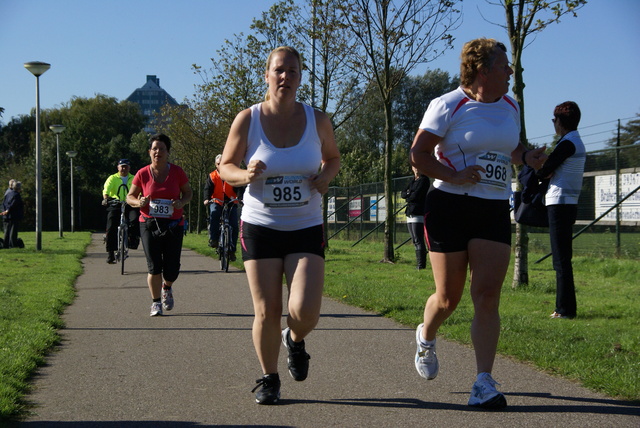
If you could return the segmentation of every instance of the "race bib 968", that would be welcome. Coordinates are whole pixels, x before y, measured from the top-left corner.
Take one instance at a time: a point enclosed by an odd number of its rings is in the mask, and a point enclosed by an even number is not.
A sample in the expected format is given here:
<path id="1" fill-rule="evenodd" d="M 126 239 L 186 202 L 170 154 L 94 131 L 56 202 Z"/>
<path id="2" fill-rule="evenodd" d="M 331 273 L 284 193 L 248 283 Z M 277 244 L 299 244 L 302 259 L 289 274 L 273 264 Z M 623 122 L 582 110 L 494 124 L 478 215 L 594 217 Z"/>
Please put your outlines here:
<path id="1" fill-rule="evenodd" d="M 482 166 L 486 172 L 482 174 L 479 184 L 482 184 L 504 189 L 511 183 L 511 157 L 505 154 L 496 152 L 487 152 L 478 156 L 476 160 L 476 165 Z"/>

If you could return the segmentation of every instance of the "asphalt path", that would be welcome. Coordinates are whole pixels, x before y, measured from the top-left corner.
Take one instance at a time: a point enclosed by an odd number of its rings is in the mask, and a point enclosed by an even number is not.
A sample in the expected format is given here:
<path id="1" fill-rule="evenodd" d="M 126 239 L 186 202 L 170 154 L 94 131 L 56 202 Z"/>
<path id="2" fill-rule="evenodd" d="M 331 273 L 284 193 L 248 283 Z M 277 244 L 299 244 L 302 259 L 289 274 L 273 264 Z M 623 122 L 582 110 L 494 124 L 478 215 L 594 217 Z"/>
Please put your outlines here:
<path id="1" fill-rule="evenodd" d="M 101 234 L 94 234 L 83 263 L 85 272 L 76 280 L 77 298 L 63 315 L 66 327 L 60 331 L 62 340 L 33 378 L 33 391 L 28 397 L 31 413 L 18 427 L 228 427 L 251 426 L 274 427 L 564 427 L 640 427 L 640 407 L 600 395 L 567 380 L 545 374 L 528 365 L 498 356 L 493 373 L 507 399 L 508 407 L 502 411 L 486 411 L 466 406 L 475 376 L 473 349 L 439 339 L 440 374 L 430 382 L 419 377 L 414 367 L 415 330 L 378 315 L 325 298 L 318 328 L 307 337 L 307 350 L 311 356 L 309 378 L 297 383 L 287 374 L 285 349 L 280 353 L 281 404 L 273 406 L 256 405 L 251 391 L 261 374 L 251 337 L 252 307 L 246 276 L 242 271 L 221 272 L 217 261 L 183 249 L 181 274 L 174 286 L 175 308 L 161 317 L 149 317 L 150 298 L 146 283 L 146 263 L 142 249 L 132 251 L 125 265 L 125 275 L 120 275 L 120 265 L 107 265 Z"/>

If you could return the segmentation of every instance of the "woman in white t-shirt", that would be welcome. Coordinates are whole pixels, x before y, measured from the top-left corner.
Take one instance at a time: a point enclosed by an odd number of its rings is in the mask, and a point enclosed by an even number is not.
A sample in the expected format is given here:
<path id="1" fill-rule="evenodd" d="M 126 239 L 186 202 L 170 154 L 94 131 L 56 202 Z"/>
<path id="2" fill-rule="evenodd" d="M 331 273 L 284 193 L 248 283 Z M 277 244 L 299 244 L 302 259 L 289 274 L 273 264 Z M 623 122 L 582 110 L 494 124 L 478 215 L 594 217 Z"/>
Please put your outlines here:
<path id="1" fill-rule="evenodd" d="M 256 381 L 256 402 L 260 404 L 275 404 L 280 398 L 280 381 L 277 367 L 280 339 L 288 351 L 288 366 L 290 375 L 297 381 L 306 380 L 310 358 L 305 349 L 304 339 L 315 327 L 319 319 L 324 277 L 324 240 L 321 195 L 327 192 L 330 181 L 338 174 L 340 158 L 331 123 L 327 115 L 295 100 L 301 80 L 302 65 L 299 53 L 291 47 L 280 47 L 271 52 L 266 65 L 265 79 L 268 89 L 265 101 L 239 113 L 232 124 L 219 168 L 222 179 L 233 186 L 247 186 L 241 218 L 240 242 L 254 307 L 253 341 L 264 375 Z M 283 275 L 289 288 L 287 327 L 281 331 Z M 247 168 L 239 168 L 243 161 Z"/>
<path id="2" fill-rule="evenodd" d="M 541 165 L 545 157 L 543 148 L 528 151 L 519 143 L 520 115 L 518 104 L 508 95 L 510 77 L 513 73 L 506 55 L 506 47 L 496 40 L 480 38 L 466 43 L 462 50 L 461 87 L 433 100 L 428 107 L 411 148 L 411 162 L 421 173 L 434 179 L 434 190 L 428 194 L 425 221 L 430 260 L 437 289 L 426 302 L 423 323 L 417 327 L 415 365 L 419 374 L 426 379 L 435 379 L 439 366 L 435 351 L 435 341 L 438 328 L 454 311 L 462 296 L 468 269 L 471 277 L 470 288 L 475 314 L 471 327 L 471 335 L 476 356 L 477 378 L 472 388 L 468 405 L 489 408 L 500 408 L 506 406 L 504 395 L 496 390 L 496 383 L 491 376 L 500 330 L 499 305 L 500 291 L 509 265 L 511 236 L 508 198 L 511 192 L 511 164 L 527 163 L 533 166 Z"/>

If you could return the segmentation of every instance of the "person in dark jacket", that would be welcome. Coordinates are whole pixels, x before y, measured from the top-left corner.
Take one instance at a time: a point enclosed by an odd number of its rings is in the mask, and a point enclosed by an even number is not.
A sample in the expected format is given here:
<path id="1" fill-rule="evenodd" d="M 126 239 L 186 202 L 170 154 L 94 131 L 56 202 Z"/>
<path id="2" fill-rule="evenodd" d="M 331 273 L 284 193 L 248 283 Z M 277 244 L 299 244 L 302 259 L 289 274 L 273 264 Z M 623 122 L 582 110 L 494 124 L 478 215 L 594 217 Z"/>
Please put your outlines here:
<path id="1" fill-rule="evenodd" d="M 3 216 L 4 230 L 4 247 L 7 248 L 18 247 L 18 232 L 20 222 L 24 216 L 24 205 L 20 194 L 22 189 L 22 182 L 16 181 L 12 189 L 9 189 L 5 194 L 3 201 L 3 210 L 0 214 Z"/>
<path id="2" fill-rule="evenodd" d="M 415 247 L 417 266 L 418 270 L 426 268 L 426 260 L 427 250 L 425 241 L 424 230 L 425 201 L 427 192 L 430 186 L 430 181 L 428 177 L 419 173 L 415 167 L 411 167 L 414 173 L 414 177 L 405 190 L 402 191 L 401 195 L 407 202 L 407 207 L 405 212 L 407 217 L 407 226 L 412 240 Z"/>
<path id="3" fill-rule="evenodd" d="M 552 120 L 556 134 L 561 138 L 544 164 L 536 173 L 537 177 L 550 179 L 549 187 L 545 196 L 545 203 L 547 207 L 550 232 L 550 240 L 553 259 L 553 266 L 556 273 L 556 307 L 550 318 L 575 318 L 577 310 L 574 279 L 572 267 L 572 229 L 577 217 L 577 209 L 578 201 L 581 190 L 586 158 L 586 150 L 577 129 L 581 116 L 580 110 L 576 102 L 568 101 L 560 104 L 555 107 Z"/>

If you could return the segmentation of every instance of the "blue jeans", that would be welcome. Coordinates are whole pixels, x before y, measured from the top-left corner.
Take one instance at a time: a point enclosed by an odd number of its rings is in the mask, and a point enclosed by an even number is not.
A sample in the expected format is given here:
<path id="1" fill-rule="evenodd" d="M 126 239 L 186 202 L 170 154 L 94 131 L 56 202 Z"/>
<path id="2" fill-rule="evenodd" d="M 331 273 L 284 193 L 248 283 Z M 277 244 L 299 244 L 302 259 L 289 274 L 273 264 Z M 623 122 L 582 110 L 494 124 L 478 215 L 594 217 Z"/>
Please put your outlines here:
<path id="1" fill-rule="evenodd" d="M 208 206 L 210 207 L 209 228 L 209 241 L 219 241 L 220 229 L 220 220 L 222 215 L 223 207 L 216 203 L 212 203 Z M 238 232 L 239 228 L 238 221 L 238 215 L 237 204 L 232 204 L 230 214 L 229 221 L 232 231 L 231 246 L 232 252 L 236 252 L 236 244 L 238 237 Z"/>
<path id="2" fill-rule="evenodd" d="M 553 261 L 553 266 L 556 273 L 556 307 L 555 312 L 568 317 L 572 318 L 576 316 L 577 308 L 574 280 L 572 266 L 572 227 L 576 220 L 577 214 L 577 205 L 562 204 L 546 206 L 548 210 L 550 239 Z"/>

